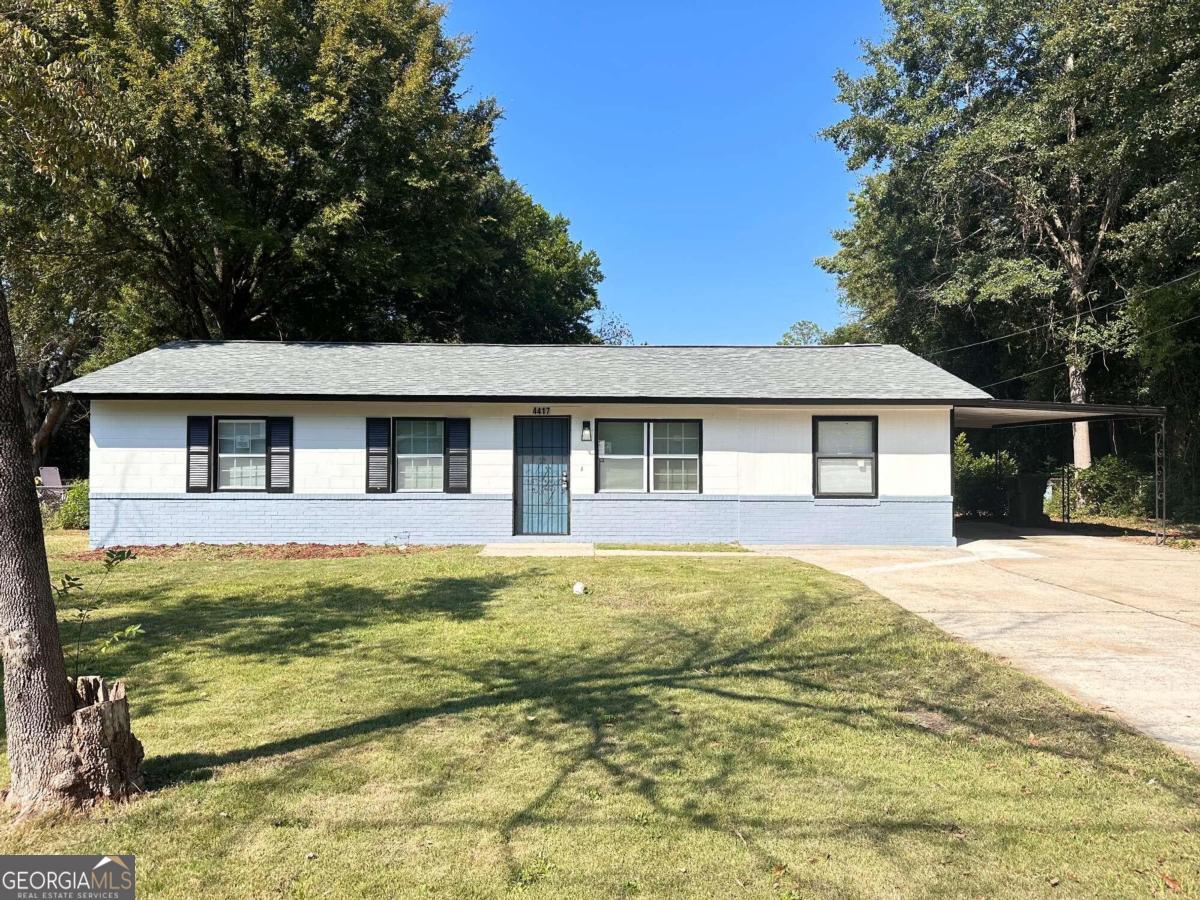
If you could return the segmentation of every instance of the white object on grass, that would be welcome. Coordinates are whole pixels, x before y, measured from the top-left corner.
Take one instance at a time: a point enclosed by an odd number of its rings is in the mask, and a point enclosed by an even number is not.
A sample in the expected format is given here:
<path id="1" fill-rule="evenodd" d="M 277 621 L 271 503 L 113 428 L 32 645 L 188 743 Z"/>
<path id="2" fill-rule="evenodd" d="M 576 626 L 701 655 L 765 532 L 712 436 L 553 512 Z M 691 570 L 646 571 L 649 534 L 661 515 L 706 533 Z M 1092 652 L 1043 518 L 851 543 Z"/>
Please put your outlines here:
<path id="1" fill-rule="evenodd" d="M 573 586 L 573 593 L 576 595 L 582 595 L 586 592 L 586 588 L 583 582 L 575 582 Z"/>

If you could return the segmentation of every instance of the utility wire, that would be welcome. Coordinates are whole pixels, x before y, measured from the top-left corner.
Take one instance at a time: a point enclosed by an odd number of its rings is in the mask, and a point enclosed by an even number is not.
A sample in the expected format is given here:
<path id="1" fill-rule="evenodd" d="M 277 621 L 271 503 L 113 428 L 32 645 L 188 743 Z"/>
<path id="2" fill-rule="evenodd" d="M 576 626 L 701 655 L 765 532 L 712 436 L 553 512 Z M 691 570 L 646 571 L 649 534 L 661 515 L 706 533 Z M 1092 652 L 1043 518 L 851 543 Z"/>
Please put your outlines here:
<path id="1" fill-rule="evenodd" d="M 1200 319 L 1200 314 L 1191 317 L 1145 333 L 1141 335 L 1122 347 L 1099 349 L 1083 358 L 1089 360 L 1098 355 L 1108 352 L 1118 352 L 1128 349 L 1141 339 L 1170 329 Z M 978 387 L 982 389 L 993 387 L 1059 368 L 1069 363 L 1065 361 Z"/>
<path id="2" fill-rule="evenodd" d="M 1062 318 L 988 339 L 935 351 L 929 356 L 938 356 L 956 351 L 980 346 L 1050 327 L 1075 318 L 1075 315 L 1069 315 Z M 1090 313 L 1114 306 L 1130 302 L 1153 292 L 1170 286 L 1200 273 L 1200 267 L 1164 283 L 1135 294 L 1090 309 Z"/>

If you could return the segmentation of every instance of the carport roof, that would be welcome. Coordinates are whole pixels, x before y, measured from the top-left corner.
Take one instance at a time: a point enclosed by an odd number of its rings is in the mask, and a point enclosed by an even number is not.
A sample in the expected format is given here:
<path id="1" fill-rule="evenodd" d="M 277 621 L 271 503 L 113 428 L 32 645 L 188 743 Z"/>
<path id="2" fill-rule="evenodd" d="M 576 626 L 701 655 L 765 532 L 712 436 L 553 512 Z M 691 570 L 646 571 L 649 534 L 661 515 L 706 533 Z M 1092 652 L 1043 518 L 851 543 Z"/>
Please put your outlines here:
<path id="1" fill-rule="evenodd" d="M 958 428 L 992 428 L 1137 418 L 1165 418 L 1165 408 L 1143 406 L 1104 404 L 1087 404 L 989 399 L 956 403 L 954 407 L 954 425 Z"/>

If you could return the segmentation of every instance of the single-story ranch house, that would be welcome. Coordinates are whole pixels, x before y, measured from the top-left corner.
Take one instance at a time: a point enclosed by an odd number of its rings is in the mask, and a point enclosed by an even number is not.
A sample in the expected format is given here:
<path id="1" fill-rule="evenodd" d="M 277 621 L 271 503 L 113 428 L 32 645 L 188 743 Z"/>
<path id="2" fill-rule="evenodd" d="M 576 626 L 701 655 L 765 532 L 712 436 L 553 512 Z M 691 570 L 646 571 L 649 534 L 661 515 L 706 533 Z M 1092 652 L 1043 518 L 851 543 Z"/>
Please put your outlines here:
<path id="1" fill-rule="evenodd" d="M 91 403 L 91 544 L 98 546 L 191 542 L 472 543 L 528 540 L 900 544 L 952 545 L 952 428 L 1063 415 L 1063 404 L 1006 404 L 896 345 L 773 347 L 526 346 L 230 342 L 173 342 L 58 387 Z"/>

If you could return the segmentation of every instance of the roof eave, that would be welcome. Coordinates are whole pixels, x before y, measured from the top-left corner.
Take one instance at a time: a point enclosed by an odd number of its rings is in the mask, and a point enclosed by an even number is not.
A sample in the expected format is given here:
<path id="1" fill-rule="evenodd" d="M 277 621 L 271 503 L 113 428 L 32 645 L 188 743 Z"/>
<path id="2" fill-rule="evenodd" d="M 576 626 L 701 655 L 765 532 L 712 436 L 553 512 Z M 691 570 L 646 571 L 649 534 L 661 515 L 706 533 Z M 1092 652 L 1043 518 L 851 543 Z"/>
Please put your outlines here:
<path id="1" fill-rule="evenodd" d="M 884 397 L 736 397 L 613 395 L 549 395 L 543 394 L 489 395 L 334 393 L 134 392 L 67 390 L 67 384 L 53 390 L 82 399 L 97 400 L 211 400 L 336 401 L 439 402 L 579 404 L 584 403 L 786 405 L 927 405 L 944 406 L 963 405 L 979 402 L 979 398 L 948 397 L 927 398 Z"/>

